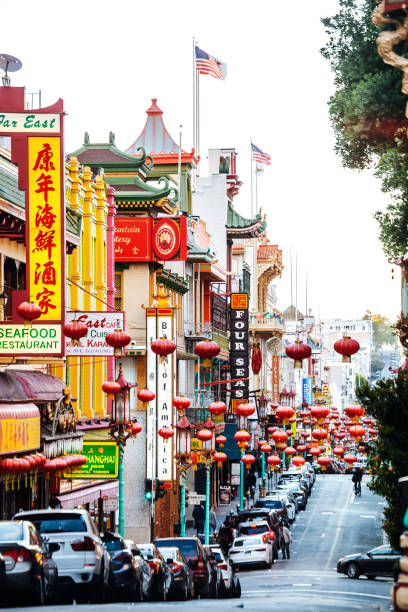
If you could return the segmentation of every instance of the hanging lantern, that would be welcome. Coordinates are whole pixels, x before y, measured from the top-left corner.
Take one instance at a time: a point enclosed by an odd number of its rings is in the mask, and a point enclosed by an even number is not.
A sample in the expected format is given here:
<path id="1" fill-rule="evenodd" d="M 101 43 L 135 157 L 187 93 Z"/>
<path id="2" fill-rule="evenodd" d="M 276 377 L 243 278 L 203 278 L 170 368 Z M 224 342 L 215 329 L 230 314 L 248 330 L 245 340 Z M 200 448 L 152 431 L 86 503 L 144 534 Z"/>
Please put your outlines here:
<path id="1" fill-rule="evenodd" d="M 342 355 L 342 363 L 351 363 L 351 355 L 357 353 L 360 348 L 360 346 L 358 342 L 345 334 L 342 339 L 335 342 L 334 345 L 334 349 L 338 354 Z"/>
<path id="2" fill-rule="evenodd" d="M 293 416 L 295 412 L 291 407 L 285 406 L 281 406 L 276 409 L 276 417 L 281 421 L 283 425 L 287 425 L 289 423 L 289 419 Z"/>
<path id="3" fill-rule="evenodd" d="M 173 399 L 173 405 L 179 412 L 183 412 L 189 407 L 191 402 L 190 401 L 187 397 L 180 395 L 179 396 L 175 396 Z"/>
<path id="4" fill-rule="evenodd" d="M 301 340 L 296 340 L 293 344 L 289 345 L 286 349 L 286 355 L 290 358 L 294 360 L 294 369 L 301 369 L 303 364 L 302 363 L 303 359 L 311 357 L 311 348 L 306 344 L 301 342 Z"/>
<path id="5" fill-rule="evenodd" d="M 40 317 L 42 313 L 40 307 L 36 304 L 32 302 L 21 302 L 17 307 L 17 312 L 20 317 L 24 319 L 24 326 L 30 326 L 32 321 Z"/>
<path id="6" fill-rule="evenodd" d="M 310 437 L 310 433 L 306 431 L 302 431 L 301 433 L 300 431 L 300 436 L 305 440 L 309 438 Z"/>
<path id="7" fill-rule="evenodd" d="M 199 430 L 196 436 L 197 438 L 203 442 L 205 442 L 209 441 L 212 437 L 212 435 L 213 435 L 211 431 L 207 429 L 203 429 Z"/>
<path id="8" fill-rule="evenodd" d="M 141 402 L 146 403 L 147 403 L 154 400 L 155 398 L 155 394 L 154 392 L 150 390 L 145 388 L 138 391 L 137 396 L 137 397 Z"/>
<path id="9" fill-rule="evenodd" d="M 319 447 L 315 447 L 310 449 L 310 455 L 312 455 L 314 457 L 319 456 L 321 453 L 321 451 Z"/>
<path id="10" fill-rule="evenodd" d="M 117 392 L 120 391 L 121 387 L 120 386 L 116 381 L 110 380 L 111 381 L 104 382 L 102 385 L 102 389 L 107 395 L 109 400 L 114 400 Z"/>
<path id="11" fill-rule="evenodd" d="M 251 466 L 254 462 L 255 464 L 255 458 L 253 455 L 249 454 L 245 454 L 242 458 L 242 462 L 243 462 L 246 468 L 246 469 L 250 469 Z"/>
<path id="12" fill-rule="evenodd" d="M 316 440 L 322 440 L 327 438 L 328 434 L 327 430 L 325 429 L 317 429 L 313 431 L 312 432 L 312 437 Z"/>
<path id="13" fill-rule="evenodd" d="M 197 432 L 197 438 L 201 440 L 203 444 L 203 449 L 202 447 L 203 452 L 209 453 L 213 453 L 215 450 L 215 438 L 214 436 L 215 426 L 210 417 L 204 424 L 204 428 Z"/>
<path id="14" fill-rule="evenodd" d="M 279 431 L 275 431 L 272 435 L 272 438 L 275 442 L 278 445 L 286 442 L 287 441 L 289 436 L 288 435 L 285 431 L 283 431 L 277 430 Z"/>
<path id="15" fill-rule="evenodd" d="M 295 448 L 291 447 L 286 447 L 285 452 L 288 456 L 293 456 L 297 453 L 296 452 Z"/>
<path id="16" fill-rule="evenodd" d="M 72 340 L 72 346 L 80 346 L 80 339 L 86 336 L 88 332 L 88 328 L 86 324 L 76 320 L 67 323 L 63 326 L 62 330 L 65 336 L 66 336 Z"/>
<path id="17" fill-rule="evenodd" d="M 269 426 L 267 430 L 269 434 L 272 434 L 278 430 L 278 427 L 274 426 Z"/>
<path id="18" fill-rule="evenodd" d="M 164 336 L 162 338 L 156 339 L 151 343 L 150 347 L 153 352 L 159 357 L 159 362 L 167 362 L 168 355 L 172 354 L 176 349 L 176 344 L 172 340 L 168 339 Z"/>
<path id="19" fill-rule="evenodd" d="M 208 411 L 214 416 L 218 415 L 223 414 L 226 412 L 227 408 L 226 404 L 224 402 L 220 401 L 214 401 L 213 403 L 212 401 L 208 407 Z"/>
<path id="20" fill-rule="evenodd" d="M 360 425 L 354 425 L 349 428 L 349 432 L 353 437 L 356 441 L 357 441 L 366 434 L 366 431 L 364 427 Z"/>
<path id="21" fill-rule="evenodd" d="M 227 440 L 226 436 L 220 435 L 215 438 L 215 442 L 221 447 L 219 448 L 223 448 Z"/>
<path id="22" fill-rule="evenodd" d="M 343 455 L 345 451 L 343 446 L 336 446 L 335 448 L 334 446 L 333 452 L 336 456 L 341 457 Z"/>
<path id="23" fill-rule="evenodd" d="M 306 445 L 302 444 L 296 446 L 296 451 L 299 452 L 305 452 L 306 450 Z"/>
<path id="24" fill-rule="evenodd" d="M 364 454 L 366 452 L 366 448 L 363 446 L 359 446 L 358 449 L 357 449 L 360 454 Z"/>
<path id="25" fill-rule="evenodd" d="M 191 455 L 191 459 L 193 471 L 197 471 L 198 455 L 199 454 L 195 451 L 193 451 Z"/>
<path id="26" fill-rule="evenodd" d="M 181 458 L 186 458 L 190 455 L 191 451 L 191 430 L 193 429 L 193 425 L 189 421 L 184 414 L 176 425 L 176 457 Z"/>
<path id="27" fill-rule="evenodd" d="M 368 427 L 368 433 L 372 436 L 376 436 L 378 434 L 378 430 L 375 428 L 370 427 L 369 429 Z"/>
<path id="28" fill-rule="evenodd" d="M 197 343 L 196 344 L 194 349 L 196 354 L 201 358 L 206 359 L 211 359 L 217 356 L 220 352 L 220 348 L 219 344 L 214 341 L 204 340 Z"/>
<path id="29" fill-rule="evenodd" d="M 270 452 L 272 451 L 272 447 L 271 446 L 267 444 L 262 444 L 264 445 L 260 446 L 260 451 L 265 454 Z"/>
<path id="30" fill-rule="evenodd" d="M 136 386 L 136 385 L 127 382 L 124 376 L 121 363 L 119 366 L 119 373 L 116 382 L 120 388 L 115 395 L 115 400 L 113 404 L 113 409 L 112 420 L 115 425 L 126 425 L 131 421 L 130 408 L 130 389 Z"/>
<path id="31" fill-rule="evenodd" d="M 299 467 L 305 464 L 305 460 L 303 457 L 299 456 L 296 456 L 292 458 L 292 464 L 296 466 L 297 467 Z"/>
<path id="32" fill-rule="evenodd" d="M 259 448 L 260 448 L 268 443 L 267 442 L 267 441 L 263 439 L 262 440 L 258 440 L 258 444 Z"/>
<path id="33" fill-rule="evenodd" d="M 167 442 L 169 439 L 173 437 L 175 432 L 174 431 L 171 427 L 166 426 L 158 430 L 158 434 Z"/>
<path id="34" fill-rule="evenodd" d="M 300 418 L 305 419 L 303 418 L 307 418 L 311 416 L 311 413 L 309 409 L 304 409 L 299 412 L 299 414 Z"/>
<path id="35" fill-rule="evenodd" d="M 317 419 L 318 421 L 324 419 L 328 416 L 329 412 L 329 408 L 323 405 L 320 405 L 316 406 L 312 406 L 310 410 L 311 414 L 312 417 Z"/>
<path id="36" fill-rule="evenodd" d="M 240 430 L 235 433 L 234 438 L 241 449 L 244 448 L 245 444 L 249 442 L 251 438 L 251 435 L 245 430 Z"/>
<path id="37" fill-rule="evenodd" d="M 343 460 L 350 465 L 351 465 L 356 462 L 358 460 L 356 456 L 351 454 L 346 454 L 345 456 L 344 454 Z"/>
<path id="38" fill-rule="evenodd" d="M 131 339 L 130 335 L 122 331 L 119 327 L 112 332 L 108 333 L 105 338 L 106 343 L 110 346 L 114 348 L 114 357 L 122 357 L 122 349 L 130 343 Z"/>
<path id="39" fill-rule="evenodd" d="M 262 353 L 260 348 L 260 344 L 258 342 L 254 342 L 253 345 L 252 349 L 251 364 L 252 370 L 254 375 L 258 375 L 260 370 L 261 370 L 262 364 Z"/>
<path id="40" fill-rule="evenodd" d="M 317 459 L 318 464 L 321 466 L 322 471 L 325 471 L 327 467 L 331 464 L 331 460 L 330 458 L 326 456 L 322 456 Z"/>
<path id="41" fill-rule="evenodd" d="M 214 461 L 218 462 L 217 463 L 217 467 L 221 468 L 223 464 L 227 459 L 227 455 L 223 452 L 216 452 L 214 455 Z"/>
<path id="42" fill-rule="evenodd" d="M 237 414 L 242 417 L 247 417 L 251 415 L 256 411 L 256 407 L 252 404 L 248 403 L 242 403 L 241 405 L 240 403 L 236 409 Z"/>
<path id="43" fill-rule="evenodd" d="M 132 423 L 130 429 L 131 436 L 136 438 L 137 435 L 141 432 L 142 428 L 140 424 L 135 421 L 133 422 Z"/>
<path id="44" fill-rule="evenodd" d="M 272 455 L 267 458 L 267 464 L 274 468 L 280 465 L 281 461 L 280 457 L 276 455 Z"/>

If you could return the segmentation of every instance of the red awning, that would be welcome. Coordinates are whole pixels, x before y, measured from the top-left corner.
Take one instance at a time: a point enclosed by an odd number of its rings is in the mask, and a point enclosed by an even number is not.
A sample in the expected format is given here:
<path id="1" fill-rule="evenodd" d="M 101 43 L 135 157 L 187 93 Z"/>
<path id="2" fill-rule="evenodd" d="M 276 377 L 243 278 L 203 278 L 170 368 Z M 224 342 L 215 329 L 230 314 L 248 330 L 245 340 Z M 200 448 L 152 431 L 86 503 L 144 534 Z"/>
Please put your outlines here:
<path id="1" fill-rule="evenodd" d="M 0 403 L 0 419 L 20 419 L 40 417 L 40 413 L 38 407 L 31 403 L 18 403 L 12 404 L 6 403 L 4 404 Z"/>
<path id="2" fill-rule="evenodd" d="M 59 495 L 58 498 L 61 502 L 62 508 L 73 508 L 79 505 L 82 505 L 103 497 L 118 496 L 119 492 L 119 485 L 117 480 L 113 482 L 110 482 L 96 485 L 68 493 Z"/>

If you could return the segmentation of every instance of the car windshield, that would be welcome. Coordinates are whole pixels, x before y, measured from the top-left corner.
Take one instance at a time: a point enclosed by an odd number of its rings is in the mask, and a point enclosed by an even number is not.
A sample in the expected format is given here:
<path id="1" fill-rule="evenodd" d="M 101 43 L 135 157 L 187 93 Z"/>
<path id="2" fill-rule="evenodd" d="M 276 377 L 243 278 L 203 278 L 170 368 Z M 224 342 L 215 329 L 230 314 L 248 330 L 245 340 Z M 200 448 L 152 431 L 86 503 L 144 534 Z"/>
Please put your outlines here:
<path id="1" fill-rule="evenodd" d="M 139 545 L 139 548 L 143 556 L 146 560 L 152 560 L 153 558 L 153 552 L 151 548 L 142 546 Z"/>
<path id="2" fill-rule="evenodd" d="M 124 547 L 122 541 L 119 539 L 113 539 L 108 541 L 104 540 L 104 545 L 107 551 L 111 552 L 123 550 Z"/>
<path id="3" fill-rule="evenodd" d="M 170 540 L 158 541 L 157 544 L 161 548 L 165 547 L 166 548 L 178 547 L 181 551 L 185 557 L 197 557 L 198 553 L 197 544 L 195 540 L 185 540 L 181 539 L 179 540 Z"/>
<path id="4" fill-rule="evenodd" d="M 24 533 L 22 524 L 18 523 L 6 522 L 0 522 L 0 542 L 12 542 L 19 541 L 24 539 Z"/>
<path id="5" fill-rule="evenodd" d="M 165 559 L 170 559 L 175 560 L 177 557 L 177 550 L 174 548 L 167 547 L 163 547 L 159 546 L 158 549 L 159 551 Z"/>
<path id="6" fill-rule="evenodd" d="M 215 550 L 212 550 L 214 556 L 218 564 L 224 561 L 224 559 L 222 557 L 221 553 Z"/>
<path id="7" fill-rule="evenodd" d="M 233 546 L 234 548 L 250 546 L 259 544 L 263 544 L 263 542 L 260 538 L 252 537 L 253 538 L 241 539 L 235 539 Z"/>
<path id="8" fill-rule="evenodd" d="M 263 507 L 261 506 L 267 507 L 273 509 L 282 509 L 283 506 L 281 501 L 280 500 L 264 499 L 261 501 L 256 502 L 256 506 L 259 507 Z"/>
<path id="9" fill-rule="evenodd" d="M 250 535 L 264 533 L 268 531 L 269 531 L 268 527 L 264 525 L 261 525 L 257 526 L 249 526 L 241 527 L 240 530 L 240 534 L 243 535 Z"/>
<path id="10" fill-rule="evenodd" d="M 86 524 L 82 515 L 76 514 L 54 514 L 49 513 L 45 514 L 38 514 L 25 517 L 19 516 L 19 518 L 23 518 L 32 522 L 41 534 L 80 532 L 86 532 Z"/>

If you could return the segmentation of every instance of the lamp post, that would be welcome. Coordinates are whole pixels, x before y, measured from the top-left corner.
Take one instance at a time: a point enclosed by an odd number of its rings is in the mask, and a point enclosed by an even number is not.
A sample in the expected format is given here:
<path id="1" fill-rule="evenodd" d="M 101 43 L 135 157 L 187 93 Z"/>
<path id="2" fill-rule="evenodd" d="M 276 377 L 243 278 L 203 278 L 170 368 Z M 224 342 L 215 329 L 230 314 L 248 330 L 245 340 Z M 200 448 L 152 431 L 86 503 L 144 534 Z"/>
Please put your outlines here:
<path id="1" fill-rule="evenodd" d="M 141 430 L 141 426 L 136 421 L 132 421 L 130 411 L 130 390 L 137 385 L 128 383 L 125 378 L 122 369 L 122 363 L 119 366 L 119 373 L 116 382 L 120 388 L 116 391 L 113 406 L 113 412 L 110 425 L 110 435 L 119 447 L 119 467 L 118 471 L 119 483 L 119 532 L 122 537 L 124 536 L 124 493 L 123 462 L 124 448 L 129 437 L 136 437 Z"/>
<path id="2" fill-rule="evenodd" d="M 193 429 L 193 425 L 188 421 L 187 417 L 183 414 L 180 420 L 176 425 L 176 459 L 180 468 L 180 536 L 185 538 L 185 494 L 186 470 L 188 463 L 188 459 L 191 453 L 191 430 Z"/>
<path id="3" fill-rule="evenodd" d="M 205 544 L 209 545 L 209 520 L 210 498 L 210 478 L 211 464 L 213 460 L 213 456 L 215 451 L 215 439 L 214 434 L 215 426 L 212 420 L 209 418 L 202 429 L 198 431 L 197 438 L 202 441 L 203 446 L 202 451 L 205 458 L 206 478 L 206 490 L 205 513 Z"/>
<path id="4" fill-rule="evenodd" d="M 261 427 L 262 439 L 264 439 L 265 433 L 265 429 L 268 419 L 268 404 L 270 401 L 269 397 L 268 397 L 262 392 L 258 399 L 258 405 L 259 407 L 258 416 Z M 266 475 L 265 454 L 263 451 L 261 454 L 261 468 L 262 488 L 265 489 L 266 479 Z"/>

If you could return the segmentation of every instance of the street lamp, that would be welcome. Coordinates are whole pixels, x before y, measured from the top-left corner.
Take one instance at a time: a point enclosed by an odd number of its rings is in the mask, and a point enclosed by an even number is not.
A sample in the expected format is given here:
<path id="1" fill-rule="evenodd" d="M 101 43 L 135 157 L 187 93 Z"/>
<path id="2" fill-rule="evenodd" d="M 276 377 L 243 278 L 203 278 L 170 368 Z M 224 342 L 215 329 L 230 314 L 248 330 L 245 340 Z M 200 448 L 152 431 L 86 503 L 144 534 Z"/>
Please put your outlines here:
<path id="1" fill-rule="evenodd" d="M 215 451 L 215 439 L 214 434 L 215 426 L 211 419 L 209 418 L 202 429 L 198 431 L 197 438 L 202 441 L 203 446 L 202 451 L 205 457 L 206 477 L 206 490 L 205 513 L 205 544 L 209 545 L 209 515 L 210 493 L 210 476 L 211 464 L 213 460 L 213 455 Z"/>
<path id="2" fill-rule="evenodd" d="M 123 462 L 124 448 L 129 437 L 135 438 L 141 430 L 141 426 L 136 421 L 132 421 L 130 410 L 130 390 L 137 385 L 129 383 L 125 379 L 122 368 L 122 363 L 119 366 L 119 373 L 116 382 L 119 386 L 114 393 L 113 409 L 110 426 L 110 435 L 117 445 L 119 449 L 119 534 L 124 537 L 124 491 Z"/>
<path id="3" fill-rule="evenodd" d="M 191 430 L 193 429 L 193 425 L 188 421 L 187 417 L 183 414 L 180 420 L 176 425 L 176 459 L 180 467 L 180 536 L 185 538 L 185 494 L 186 470 L 188 463 L 188 459 L 191 453 Z"/>

